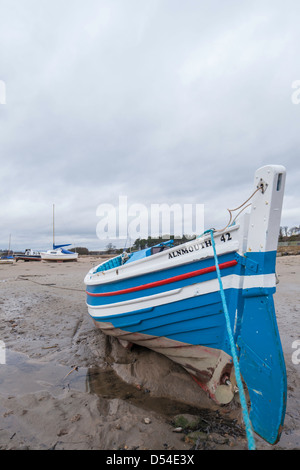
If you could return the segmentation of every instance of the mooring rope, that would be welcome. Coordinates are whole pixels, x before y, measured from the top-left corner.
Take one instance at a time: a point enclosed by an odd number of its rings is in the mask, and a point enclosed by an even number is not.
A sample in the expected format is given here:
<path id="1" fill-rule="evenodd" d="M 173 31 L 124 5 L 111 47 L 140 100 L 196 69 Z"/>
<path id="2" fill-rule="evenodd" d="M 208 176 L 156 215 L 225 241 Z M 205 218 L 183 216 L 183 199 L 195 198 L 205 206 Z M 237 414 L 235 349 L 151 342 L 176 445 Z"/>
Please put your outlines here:
<path id="1" fill-rule="evenodd" d="M 81 292 L 85 292 L 85 290 L 68 287 L 59 286 L 52 284 L 48 283 L 41 283 L 28 278 L 22 275 L 20 275 L 15 279 L 17 280 L 21 280 L 28 281 L 41 286 L 48 287 L 65 290 Z"/>
<path id="2" fill-rule="evenodd" d="M 237 384 L 239 391 L 241 405 L 247 438 L 249 450 L 255 450 L 255 441 L 253 435 L 252 427 L 250 422 L 246 400 L 243 386 L 240 371 L 234 339 L 231 327 L 229 315 L 224 291 L 222 282 L 216 250 L 214 237 L 213 234 L 213 230 L 209 230 L 211 237 L 212 244 L 214 255 L 215 263 L 222 301 L 223 307 L 226 323 L 227 331 L 230 343 L 231 353 L 233 360 Z"/>

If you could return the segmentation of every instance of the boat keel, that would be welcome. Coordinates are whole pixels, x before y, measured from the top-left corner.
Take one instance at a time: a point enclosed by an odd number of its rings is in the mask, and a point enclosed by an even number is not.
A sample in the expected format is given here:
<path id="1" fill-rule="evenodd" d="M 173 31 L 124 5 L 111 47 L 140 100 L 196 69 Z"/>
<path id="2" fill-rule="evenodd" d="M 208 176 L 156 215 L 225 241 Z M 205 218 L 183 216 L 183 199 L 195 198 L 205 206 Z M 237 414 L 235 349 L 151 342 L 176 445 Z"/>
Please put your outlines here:
<path id="1" fill-rule="evenodd" d="M 277 324 L 272 294 L 267 294 L 263 290 L 254 292 L 244 293 L 245 299 L 241 332 L 238 342 L 240 353 L 240 369 L 244 380 L 247 386 L 251 403 L 250 418 L 254 431 L 269 443 L 274 444 L 279 440 L 284 420 L 286 405 L 287 385 L 285 364 Z"/>

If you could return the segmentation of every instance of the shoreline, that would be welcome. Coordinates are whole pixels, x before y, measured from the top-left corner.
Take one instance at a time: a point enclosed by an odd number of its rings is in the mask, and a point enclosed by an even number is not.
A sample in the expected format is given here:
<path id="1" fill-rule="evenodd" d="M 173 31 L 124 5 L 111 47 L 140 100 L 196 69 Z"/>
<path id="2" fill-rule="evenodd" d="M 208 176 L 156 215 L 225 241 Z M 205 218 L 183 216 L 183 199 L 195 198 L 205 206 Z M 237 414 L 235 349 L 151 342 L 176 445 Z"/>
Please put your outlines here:
<path id="1" fill-rule="evenodd" d="M 240 411 L 235 399 L 229 406 L 217 407 L 182 368 L 156 353 L 137 346 L 131 351 L 126 350 L 114 339 L 106 336 L 94 326 L 88 315 L 85 299 L 84 276 L 92 266 L 105 259 L 86 255 L 71 263 L 23 262 L 0 266 L 0 309 L 1 317 L 0 338 L 5 344 L 8 353 L 6 364 L 0 364 L 0 411 L 2 419 L 0 433 L 0 449 L 56 449 L 149 450 L 189 450 L 194 448 L 238 450 L 247 448 Z M 300 258 L 296 256 L 277 256 L 277 274 L 280 281 L 274 298 L 288 375 L 288 400 L 286 420 L 281 439 L 275 446 L 271 446 L 255 435 L 257 449 L 300 449 L 299 428 L 299 414 L 300 366 L 292 363 L 292 343 L 298 339 L 299 325 Z M 191 424 L 195 417 L 199 417 L 197 430 Z M 178 416 L 184 416 L 186 421 L 179 420 Z"/>

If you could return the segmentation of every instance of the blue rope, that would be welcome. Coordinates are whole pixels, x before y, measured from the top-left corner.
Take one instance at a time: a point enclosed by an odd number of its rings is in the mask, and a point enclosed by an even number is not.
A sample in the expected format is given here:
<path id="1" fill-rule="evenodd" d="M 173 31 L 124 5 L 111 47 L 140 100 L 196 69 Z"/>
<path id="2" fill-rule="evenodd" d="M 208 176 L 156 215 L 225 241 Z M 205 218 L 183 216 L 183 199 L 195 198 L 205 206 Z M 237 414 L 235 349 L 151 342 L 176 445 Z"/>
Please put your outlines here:
<path id="1" fill-rule="evenodd" d="M 240 372 L 239 364 L 238 360 L 232 331 L 230 321 L 225 295 L 222 283 L 220 271 L 217 257 L 215 243 L 213 234 L 213 230 L 209 230 L 211 234 L 211 238 L 213 249 L 216 268 L 220 289 L 223 307 L 230 344 L 231 352 L 233 360 L 237 385 L 239 389 L 240 398 L 245 426 L 248 443 L 249 450 L 255 450 L 255 443 L 252 430 L 251 423 L 249 417 L 245 395 Z"/>

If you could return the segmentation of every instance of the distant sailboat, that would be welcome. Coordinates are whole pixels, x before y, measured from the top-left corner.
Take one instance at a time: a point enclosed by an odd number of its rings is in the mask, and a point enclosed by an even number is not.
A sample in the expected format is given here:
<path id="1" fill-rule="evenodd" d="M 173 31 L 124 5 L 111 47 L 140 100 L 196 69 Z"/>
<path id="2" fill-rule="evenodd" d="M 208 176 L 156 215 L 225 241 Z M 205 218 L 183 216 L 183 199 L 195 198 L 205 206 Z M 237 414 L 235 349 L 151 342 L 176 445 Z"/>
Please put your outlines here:
<path id="1" fill-rule="evenodd" d="M 6 255 L 1 256 L 0 261 L 1 264 L 12 264 L 14 260 L 13 255 L 9 253 L 11 253 L 10 245 L 11 247 L 11 233 L 9 236 L 9 245 L 8 250 Z"/>
<path id="2" fill-rule="evenodd" d="M 55 242 L 55 222 L 54 224 L 55 216 L 55 207 L 53 203 L 53 249 L 48 250 L 45 252 L 40 252 L 41 258 L 42 260 L 49 261 L 59 262 L 60 261 L 77 261 L 78 257 L 78 253 L 73 252 L 65 249 L 63 247 L 69 246 L 72 244 L 56 245 Z"/>

